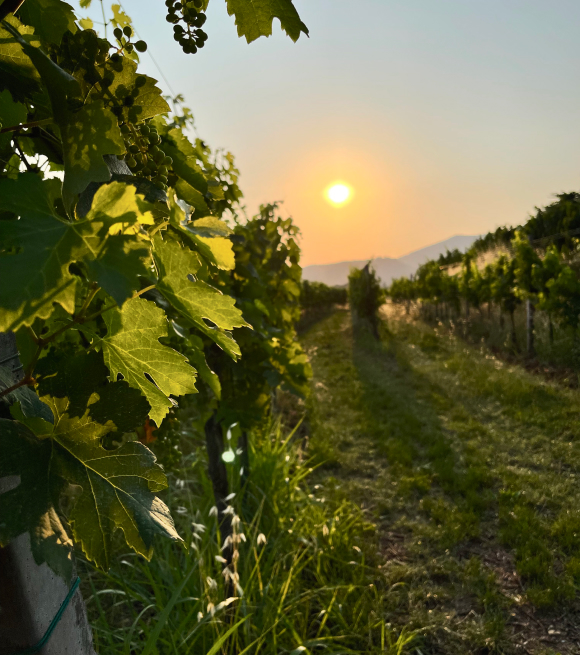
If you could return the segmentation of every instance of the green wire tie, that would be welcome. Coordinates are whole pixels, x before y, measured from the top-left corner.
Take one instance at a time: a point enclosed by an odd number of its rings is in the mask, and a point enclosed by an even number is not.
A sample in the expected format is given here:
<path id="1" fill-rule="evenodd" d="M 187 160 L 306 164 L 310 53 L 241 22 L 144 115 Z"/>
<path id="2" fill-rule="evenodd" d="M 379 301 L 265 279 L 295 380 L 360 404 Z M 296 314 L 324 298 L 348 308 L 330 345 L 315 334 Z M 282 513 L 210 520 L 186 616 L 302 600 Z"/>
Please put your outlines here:
<path id="1" fill-rule="evenodd" d="M 13 654 L 14 655 L 31 655 L 40 651 L 45 644 L 46 644 L 63 615 L 72 597 L 76 591 L 80 583 L 80 577 L 77 577 L 76 581 L 72 585 L 67 595 L 42 638 L 34 645 L 23 650 Z"/>

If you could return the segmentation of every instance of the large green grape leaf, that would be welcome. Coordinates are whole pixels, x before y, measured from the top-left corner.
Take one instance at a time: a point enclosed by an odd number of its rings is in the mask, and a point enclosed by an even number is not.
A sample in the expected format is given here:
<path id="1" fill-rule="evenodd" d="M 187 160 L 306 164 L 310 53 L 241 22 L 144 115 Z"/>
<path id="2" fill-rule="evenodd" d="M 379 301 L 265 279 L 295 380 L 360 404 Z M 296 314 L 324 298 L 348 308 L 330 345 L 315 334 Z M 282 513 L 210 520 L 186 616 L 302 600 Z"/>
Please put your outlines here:
<path id="1" fill-rule="evenodd" d="M 172 403 L 168 396 L 177 396 L 196 392 L 195 383 L 196 370 L 189 365 L 185 357 L 171 348 L 160 344 L 159 338 L 168 336 L 167 320 L 163 311 L 152 302 L 136 298 L 125 303 L 121 310 L 115 308 L 104 313 L 103 317 L 107 327 L 107 335 L 103 338 L 95 337 L 95 343 L 103 352 L 105 362 L 114 381 L 120 373 L 130 386 L 141 391 L 151 406 L 150 416 L 159 427 Z"/>
<path id="2" fill-rule="evenodd" d="M 21 481 L 18 487 L 0 496 L 0 514 L 5 522 L 0 529 L 3 544 L 25 530 L 35 531 L 39 523 L 50 524 L 50 513 L 57 513 L 59 497 L 69 482 L 82 488 L 68 517 L 75 540 L 79 542 L 87 557 L 103 568 L 109 567 L 114 531 L 121 529 L 128 545 L 146 558 L 151 559 L 154 535 L 161 534 L 175 540 L 180 540 L 167 507 L 155 494 L 167 486 L 165 475 L 149 449 L 137 442 L 129 442 L 115 450 L 104 450 L 100 439 L 110 431 L 110 426 L 97 423 L 87 413 L 80 417 L 70 417 L 68 413 L 68 398 L 54 399 L 45 396 L 44 401 L 51 404 L 55 419 L 54 429 L 49 439 L 38 440 L 32 432 L 19 423 L 0 419 L 0 447 L 11 453 L 0 462 L 0 475 L 20 475 Z M 89 405 L 98 397 L 89 398 Z"/>
<path id="3" fill-rule="evenodd" d="M 36 317 L 46 318 L 52 313 L 53 302 L 59 302 L 70 315 L 74 310 L 76 278 L 69 270 L 71 262 L 84 262 L 90 277 L 106 290 L 120 305 L 138 286 L 138 276 L 148 272 L 144 262 L 149 255 L 143 243 L 136 234 L 110 234 L 111 227 L 118 224 L 122 226 L 136 224 L 142 213 L 133 186 L 115 183 L 101 187 L 95 195 L 91 211 L 80 221 L 68 222 L 57 215 L 54 204 L 59 195 L 60 181 L 55 179 L 43 181 L 35 174 L 23 173 L 14 180 L 0 180 L 0 209 L 8 210 L 20 216 L 20 220 L 0 221 L 0 249 L 17 248 L 17 253 L 0 255 L 0 280 L 11 280 L 10 284 L 0 284 L 0 331 L 16 330 L 20 325 L 31 325 Z"/>
<path id="4" fill-rule="evenodd" d="M 40 90 L 40 77 L 30 58 L 24 53 L 21 41 L 7 28 L 0 24 L 0 90 L 10 90 L 15 100 L 24 100 L 31 94 Z M 38 38 L 33 36 L 33 28 L 22 25 L 15 17 L 9 16 L 4 20 L 11 26 L 25 39 L 34 43 L 38 44 Z"/>
<path id="5" fill-rule="evenodd" d="M 77 499 L 69 518 L 75 540 L 79 541 L 87 557 L 103 568 L 108 568 L 111 554 L 113 532 L 119 528 L 123 531 L 127 544 L 137 552 L 148 559 L 152 557 L 154 535 L 161 534 L 173 540 L 181 540 L 176 531 L 167 506 L 154 494 L 167 487 L 166 477 L 152 452 L 139 442 L 128 442 L 115 451 L 107 451 L 100 445 L 100 438 L 109 432 L 109 427 L 98 424 L 88 416 L 70 418 L 66 412 L 67 400 L 63 399 L 54 402 L 55 428 L 52 438 L 54 444 L 59 446 L 59 459 L 52 462 L 58 474 L 65 479 L 82 487 L 84 492 Z"/>
<path id="6" fill-rule="evenodd" d="M 238 327 L 250 327 L 243 319 L 241 311 L 236 307 L 234 298 L 223 294 L 215 288 L 200 280 L 192 281 L 189 276 L 195 274 L 199 267 L 199 261 L 196 254 L 179 246 L 176 242 L 169 241 L 165 242 L 158 237 L 154 241 L 154 258 L 158 269 L 159 279 L 157 288 L 181 316 L 194 325 L 217 343 L 234 358 L 240 353 L 236 343 L 225 331 Z M 215 327 L 209 327 L 204 319 L 211 321 Z"/>
<path id="7" fill-rule="evenodd" d="M 26 0 L 19 9 L 19 16 L 22 22 L 33 27 L 35 34 L 43 40 L 53 44 L 59 45 L 65 32 L 68 30 L 74 33 L 77 29 L 75 22 L 76 18 L 72 7 L 61 0 Z"/>
<path id="8" fill-rule="evenodd" d="M 308 35 L 308 29 L 301 19 L 291 0 L 226 0 L 228 15 L 234 15 L 239 37 L 245 37 L 248 43 L 252 42 L 261 36 L 271 36 L 273 19 L 278 17 L 282 28 L 293 41 L 297 41 L 301 33 Z"/>

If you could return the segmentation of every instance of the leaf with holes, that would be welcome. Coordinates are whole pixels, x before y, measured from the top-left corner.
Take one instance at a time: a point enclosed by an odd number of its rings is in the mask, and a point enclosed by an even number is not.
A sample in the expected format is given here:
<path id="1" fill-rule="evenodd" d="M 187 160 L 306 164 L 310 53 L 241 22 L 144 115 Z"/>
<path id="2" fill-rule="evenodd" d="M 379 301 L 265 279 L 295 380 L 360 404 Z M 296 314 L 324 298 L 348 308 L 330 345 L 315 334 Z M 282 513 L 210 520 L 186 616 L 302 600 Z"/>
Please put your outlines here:
<path id="1" fill-rule="evenodd" d="M 0 419 L 0 447 L 10 453 L 0 461 L 0 475 L 20 475 L 21 481 L 17 487 L 0 496 L 0 516 L 5 517 L 0 533 L 1 543 L 6 543 L 27 529 L 33 532 L 54 523 L 54 515 L 58 516 L 59 499 L 70 483 L 82 488 L 68 517 L 74 538 L 79 542 L 87 557 L 105 570 L 110 564 L 113 535 L 119 528 L 123 531 L 125 540 L 130 547 L 148 559 L 152 556 L 154 535 L 161 534 L 173 540 L 180 540 L 167 507 L 155 494 L 167 486 L 166 477 L 151 451 L 138 442 L 129 442 L 115 450 L 104 450 L 100 439 L 110 432 L 112 426 L 96 423 L 88 413 L 80 417 L 70 417 L 68 413 L 68 398 L 54 399 L 43 397 L 44 401 L 50 405 L 55 417 L 54 430 L 48 439 L 38 440 L 31 430 L 17 422 Z M 89 406 L 98 400 L 96 393 L 89 401 Z"/>

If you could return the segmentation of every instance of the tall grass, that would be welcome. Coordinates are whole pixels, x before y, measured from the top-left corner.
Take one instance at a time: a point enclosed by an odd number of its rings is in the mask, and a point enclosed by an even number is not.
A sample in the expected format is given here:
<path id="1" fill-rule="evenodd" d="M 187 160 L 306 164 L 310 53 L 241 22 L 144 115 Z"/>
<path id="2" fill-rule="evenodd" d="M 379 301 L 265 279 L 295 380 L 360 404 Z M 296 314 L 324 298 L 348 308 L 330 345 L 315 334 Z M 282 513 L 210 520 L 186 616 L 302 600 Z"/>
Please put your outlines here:
<path id="1" fill-rule="evenodd" d="M 202 449 L 196 450 L 184 458 L 181 469 L 173 474 L 167 499 L 185 542 L 185 548 L 160 539 L 151 563 L 134 554 L 119 553 L 109 573 L 99 572 L 86 563 L 84 585 L 97 651 L 106 655 L 289 653 L 385 653 L 401 655 L 413 639 L 413 634 L 391 630 L 385 610 L 389 588 L 374 561 L 376 548 L 374 527 L 366 522 L 357 506 L 348 501 L 332 502 L 319 484 L 311 490 L 308 485 L 309 466 L 291 435 L 284 438 L 278 424 L 262 435 L 254 435 L 251 477 L 244 490 L 240 488 L 239 463 L 228 464 L 233 490 L 231 505 L 234 527 L 234 564 L 224 569 L 221 541 Z"/>

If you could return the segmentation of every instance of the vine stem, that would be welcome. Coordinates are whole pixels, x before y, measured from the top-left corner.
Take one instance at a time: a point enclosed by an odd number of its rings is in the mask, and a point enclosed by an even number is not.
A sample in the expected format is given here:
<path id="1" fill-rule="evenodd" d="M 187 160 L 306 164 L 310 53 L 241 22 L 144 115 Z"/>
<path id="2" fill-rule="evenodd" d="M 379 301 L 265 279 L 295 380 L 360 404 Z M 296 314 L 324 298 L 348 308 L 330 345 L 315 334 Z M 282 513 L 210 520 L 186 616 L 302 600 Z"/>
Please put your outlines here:
<path id="1" fill-rule="evenodd" d="M 4 133 L 17 131 L 21 129 L 26 129 L 50 124 L 54 121 L 51 119 L 44 119 L 42 120 L 34 121 L 11 126 L 0 129 L 0 134 Z"/>
<path id="2" fill-rule="evenodd" d="M 18 382 L 7 388 L 0 391 L 0 398 L 10 393 L 23 386 L 26 386 L 30 384 L 34 383 L 35 379 L 28 375 L 27 375 Z"/>
<path id="3" fill-rule="evenodd" d="M 8 15 L 16 12 L 20 7 L 23 4 L 24 0 L 5 0 L 0 6 L 0 20 L 5 19 Z"/>

